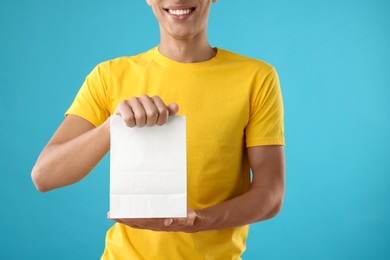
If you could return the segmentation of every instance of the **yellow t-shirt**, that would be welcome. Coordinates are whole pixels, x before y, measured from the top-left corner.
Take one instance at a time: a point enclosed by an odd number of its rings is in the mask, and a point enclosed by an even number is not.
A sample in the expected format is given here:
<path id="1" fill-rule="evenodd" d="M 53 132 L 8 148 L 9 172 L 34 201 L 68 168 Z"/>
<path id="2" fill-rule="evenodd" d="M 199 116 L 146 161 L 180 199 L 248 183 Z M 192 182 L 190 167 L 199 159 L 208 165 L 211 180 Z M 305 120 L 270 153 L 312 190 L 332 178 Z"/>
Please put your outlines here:
<path id="1" fill-rule="evenodd" d="M 217 55 L 209 61 L 194 63 L 178 63 L 164 56 L 156 48 L 132 57 L 123 57 L 101 63 L 89 74 L 70 108 L 66 113 L 80 116 L 97 126 L 103 123 L 114 111 L 120 101 L 143 94 L 160 96 L 166 104 L 174 102 L 179 104 L 179 115 L 186 115 L 187 121 L 187 198 L 189 207 L 196 210 L 212 206 L 235 197 L 247 191 L 250 187 L 250 169 L 245 147 L 265 145 L 284 145 L 283 106 L 278 77 L 274 68 L 266 63 L 217 48 Z M 106 246 L 102 259 L 192 259 L 239 259 L 245 248 L 249 225 L 230 229 L 195 233 L 171 232 L 158 232 L 131 228 L 117 223 L 107 231 Z"/>

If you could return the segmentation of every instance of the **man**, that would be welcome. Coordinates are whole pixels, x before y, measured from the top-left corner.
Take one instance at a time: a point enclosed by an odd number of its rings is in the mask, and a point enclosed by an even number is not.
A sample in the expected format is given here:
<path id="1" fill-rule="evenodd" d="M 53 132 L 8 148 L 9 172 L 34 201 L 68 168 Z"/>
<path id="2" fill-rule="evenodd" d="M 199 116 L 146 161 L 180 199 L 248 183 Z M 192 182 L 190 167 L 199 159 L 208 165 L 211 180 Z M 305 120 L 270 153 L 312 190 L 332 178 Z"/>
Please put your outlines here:
<path id="1" fill-rule="evenodd" d="M 110 148 L 109 119 L 110 114 L 120 115 L 129 127 L 158 127 L 166 122 L 169 115 L 181 114 L 187 116 L 187 150 L 188 218 L 166 219 L 113 219 L 116 223 L 107 233 L 105 250 L 101 259 L 239 259 L 244 250 L 249 224 L 271 218 L 279 212 L 284 198 L 284 162 L 283 107 L 278 78 L 275 69 L 266 63 L 210 46 L 207 39 L 207 24 L 211 4 L 218 0 L 147 0 L 159 22 L 160 30 L 160 46 L 133 57 L 123 57 L 99 64 L 89 75 L 66 114 L 66 118 L 42 152 L 33 168 L 32 177 L 38 190 L 47 191 L 77 182 L 88 174 Z M 250 178 L 250 168 L 253 174 L 252 182 Z"/>

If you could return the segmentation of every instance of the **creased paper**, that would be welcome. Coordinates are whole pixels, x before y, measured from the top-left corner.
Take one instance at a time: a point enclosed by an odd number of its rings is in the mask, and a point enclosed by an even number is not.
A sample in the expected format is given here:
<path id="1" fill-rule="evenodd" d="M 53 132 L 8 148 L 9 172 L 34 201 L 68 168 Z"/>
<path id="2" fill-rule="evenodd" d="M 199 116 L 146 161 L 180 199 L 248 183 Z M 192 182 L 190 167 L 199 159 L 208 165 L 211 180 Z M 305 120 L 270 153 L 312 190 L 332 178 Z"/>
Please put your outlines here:
<path id="1" fill-rule="evenodd" d="M 112 115 L 110 121 L 111 138 L 110 159 L 110 218 L 152 218 L 175 217 L 186 217 L 187 210 L 186 199 L 186 123 L 184 116 L 170 116 L 168 122 L 162 126 L 145 127 L 141 128 L 137 127 L 132 128 L 128 127 L 120 116 Z"/>

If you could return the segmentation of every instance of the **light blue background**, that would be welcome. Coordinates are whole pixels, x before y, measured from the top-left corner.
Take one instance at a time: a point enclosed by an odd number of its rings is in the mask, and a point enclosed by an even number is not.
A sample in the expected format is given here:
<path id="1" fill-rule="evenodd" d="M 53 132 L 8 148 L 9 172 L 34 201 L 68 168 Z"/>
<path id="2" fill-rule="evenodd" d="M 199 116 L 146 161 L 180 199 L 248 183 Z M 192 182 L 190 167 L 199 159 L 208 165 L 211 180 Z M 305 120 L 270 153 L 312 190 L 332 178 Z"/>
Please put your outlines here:
<path id="1" fill-rule="evenodd" d="M 389 114 L 390 82 L 390 2 L 377 0 L 303 0 L 244 1 L 222 0 L 214 6 L 210 18 L 209 35 L 212 45 L 264 60 L 274 65 L 280 74 L 285 105 L 287 173 L 287 185 L 284 209 L 275 219 L 252 225 L 244 259 L 390 259 L 390 253 L 390 188 L 389 146 L 390 120 Z M 39 153 L 63 119 L 63 114 L 70 104 L 87 74 L 99 62 L 119 56 L 136 54 L 158 45 L 158 27 L 151 11 L 144 1 L 117 0 L 69 1 L 47 0 L 26 1 L 0 0 L 0 109 L 1 113 L 0 142 L 0 196 L 1 200 L 0 231 L 0 259 L 97 259 L 103 251 L 105 232 L 112 223 L 106 219 L 109 188 L 108 156 L 104 159 L 92 173 L 78 184 L 47 193 L 37 193 L 30 179 L 30 171 Z"/>

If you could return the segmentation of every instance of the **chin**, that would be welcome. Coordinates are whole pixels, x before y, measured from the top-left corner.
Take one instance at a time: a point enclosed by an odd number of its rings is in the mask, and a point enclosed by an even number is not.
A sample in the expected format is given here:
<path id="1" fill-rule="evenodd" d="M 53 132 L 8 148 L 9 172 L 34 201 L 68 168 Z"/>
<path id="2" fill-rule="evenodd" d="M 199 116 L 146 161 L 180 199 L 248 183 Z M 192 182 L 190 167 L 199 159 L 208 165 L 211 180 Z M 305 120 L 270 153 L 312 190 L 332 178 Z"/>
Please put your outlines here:
<path id="1" fill-rule="evenodd" d="M 193 32 L 189 32 L 188 30 L 174 30 L 176 31 L 171 31 L 167 33 L 173 38 L 181 40 L 190 39 L 194 38 L 194 36 Z"/>
<path id="2" fill-rule="evenodd" d="M 179 40 L 185 40 L 194 38 L 195 37 L 191 34 L 187 34 L 183 33 L 184 34 L 171 34 L 172 37 Z"/>

